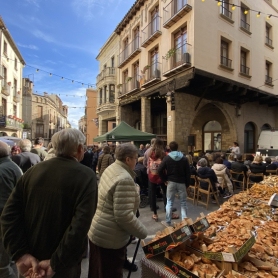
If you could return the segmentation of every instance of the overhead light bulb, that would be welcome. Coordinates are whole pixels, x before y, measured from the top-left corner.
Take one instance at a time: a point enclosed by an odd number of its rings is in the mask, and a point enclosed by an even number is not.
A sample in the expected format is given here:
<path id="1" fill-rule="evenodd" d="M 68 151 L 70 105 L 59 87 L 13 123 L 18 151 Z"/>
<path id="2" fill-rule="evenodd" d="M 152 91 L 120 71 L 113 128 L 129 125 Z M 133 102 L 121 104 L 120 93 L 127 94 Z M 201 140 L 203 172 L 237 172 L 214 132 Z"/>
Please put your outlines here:
<path id="1" fill-rule="evenodd" d="M 61 77 L 62 81 L 64 78 L 65 77 Z"/>
<path id="2" fill-rule="evenodd" d="M 51 76 L 52 76 L 52 73 L 48 74 Z"/>
<path id="3" fill-rule="evenodd" d="M 270 19 L 272 15 L 271 14 L 267 16 L 267 19 Z"/>
<path id="4" fill-rule="evenodd" d="M 36 69 L 36 72 L 39 72 L 39 69 Z"/>
<path id="5" fill-rule="evenodd" d="M 248 10 L 246 9 L 244 12 L 244 14 L 248 14 Z"/>
<path id="6" fill-rule="evenodd" d="M 236 6 L 233 4 L 231 9 L 234 10 L 236 9 Z"/>
<path id="7" fill-rule="evenodd" d="M 256 16 L 258 17 L 256 18 L 260 17 L 260 12 L 258 12 Z"/>
<path id="8" fill-rule="evenodd" d="M 218 1 L 217 5 L 220 6 L 221 6 L 222 2 L 218 0 Z"/>
<path id="9" fill-rule="evenodd" d="M 205 0 L 202 0 L 202 2 L 205 2 Z"/>

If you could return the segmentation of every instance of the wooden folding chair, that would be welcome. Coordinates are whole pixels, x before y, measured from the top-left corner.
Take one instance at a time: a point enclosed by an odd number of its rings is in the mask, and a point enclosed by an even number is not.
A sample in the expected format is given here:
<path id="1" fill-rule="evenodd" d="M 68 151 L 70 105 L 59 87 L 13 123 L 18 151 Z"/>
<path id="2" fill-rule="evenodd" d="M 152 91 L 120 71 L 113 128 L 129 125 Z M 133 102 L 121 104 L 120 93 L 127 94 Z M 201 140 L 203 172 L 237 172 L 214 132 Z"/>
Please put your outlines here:
<path id="1" fill-rule="evenodd" d="M 268 175 L 277 175 L 278 173 L 278 169 L 274 170 L 266 170 L 266 173 L 268 173 Z"/>
<path id="2" fill-rule="evenodd" d="M 190 179 L 194 179 L 194 185 L 190 185 L 187 190 L 188 194 L 187 199 L 192 200 L 194 205 L 195 203 L 196 198 L 197 200 L 197 193 L 198 189 L 197 184 L 198 182 L 195 175 L 191 175 Z"/>
<path id="3" fill-rule="evenodd" d="M 241 172 L 237 172 L 230 170 L 231 177 L 232 183 L 233 181 L 234 188 L 236 188 L 235 184 L 238 183 L 239 183 L 242 188 L 243 192 L 245 190 L 246 182 L 246 177 L 244 172 L 243 171 Z M 242 181 L 241 179 L 242 176 Z"/>
<path id="4" fill-rule="evenodd" d="M 257 177 L 262 177 L 262 181 L 264 178 L 264 174 L 262 173 L 254 173 L 250 172 L 249 174 L 248 172 L 247 183 L 247 190 L 252 187 L 253 183 L 254 184 L 259 182 L 252 181 L 252 178 Z M 248 186 L 251 185 L 250 187 Z"/>
<path id="5" fill-rule="evenodd" d="M 199 177 L 197 177 L 198 182 L 197 186 L 198 190 L 197 197 L 196 202 L 197 200 L 197 206 L 199 202 L 200 203 L 206 205 L 206 209 L 208 209 L 209 200 L 212 194 L 214 196 L 216 203 L 217 201 L 218 206 L 220 206 L 218 198 L 217 193 L 213 188 L 209 178 L 203 179 Z M 204 202 L 201 200 L 200 199 L 201 193 L 207 195 L 207 199 L 206 202 Z M 209 184 L 208 185 L 208 190 L 201 188 L 200 182 L 205 183 Z"/>

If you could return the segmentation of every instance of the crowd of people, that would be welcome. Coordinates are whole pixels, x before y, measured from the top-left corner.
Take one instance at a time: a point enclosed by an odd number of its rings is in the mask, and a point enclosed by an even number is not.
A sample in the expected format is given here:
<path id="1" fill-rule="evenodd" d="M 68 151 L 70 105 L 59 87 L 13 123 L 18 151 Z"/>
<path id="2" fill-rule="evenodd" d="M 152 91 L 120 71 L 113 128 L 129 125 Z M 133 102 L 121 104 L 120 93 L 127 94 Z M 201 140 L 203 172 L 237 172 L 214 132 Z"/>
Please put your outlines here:
<path id="1" fill-rule="evenodd" d="M 195 156 L 191 153 L 185 154 L 179 151 L 178 142 L 172 141 L 166 147 L 161 139 L 153 138 L 149 144 L 137 146 L 130 143 L 85 147 L 85 136 L 77 129 L 65 129 L 54 134 L 49 145 L 45 149 L 43 138 L 36 138 L 34 145 L 27 139 L 22 140 L 10 150 L 6 143 L 0 141 L 0 277 L 16 278 L 18 272 L 21 277 L 35 278 L 46 277 L 73 278 L 80 277 L 82 259 L 89 249 L 89 265 L 88 278 L 123 277 L 123 267 L 135 272 L 138 267 L 127 260 L 127 247 L 133 240 L 147 238 L 147 229 L 140 220 L 139 204 L 142 191 L 146 189 L 152 216 L 150 221 L 159 221 L 157 199 L 162 196 L 166 219 L 159 219 L 164 226 L 172 226 L 172 219 L 187 218 L 187 197 L 189 186 L 194 184 L 195 180 L 191 175 L 209 179 L 213 187 L 224 199 L 233 196 L 233 185 L 231 181 L 231 170 L 245 175 L 249 172 L 267 174 L 266 169 L 276 170 L 278 165 L 278 157 L 273 161 L 267 157 L 263 162 L 261 156 L 246 156 L 245 162 L 240 153 L 238 144 L 235 142 L 227 159 L 225 153 L 217 152 Z M 180 215 L 175 213 L 174 202 L 178 194 L 180 205 Z M 201 183 L 202 188 L 207 189 L 209 184 Z"/>

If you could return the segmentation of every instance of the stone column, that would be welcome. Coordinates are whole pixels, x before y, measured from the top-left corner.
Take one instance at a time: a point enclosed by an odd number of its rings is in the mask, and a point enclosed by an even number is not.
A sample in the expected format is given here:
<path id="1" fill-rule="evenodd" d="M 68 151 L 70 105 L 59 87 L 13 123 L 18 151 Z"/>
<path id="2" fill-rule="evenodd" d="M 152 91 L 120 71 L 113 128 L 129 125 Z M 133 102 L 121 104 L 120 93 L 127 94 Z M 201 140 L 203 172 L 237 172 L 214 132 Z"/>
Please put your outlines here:
<path id="1" fill-rule="evenodd" d="M 176 114 L 175 110 L 171 110 L 171 96 L 167 96 L 166 98 L 167 108 L 167 144 L 172 141 L 175 140 L 175 133 L 176 125 L 175 127 L 176 119 Z"/>
<path id="2" fill-rule="evenodd" d="M 141 97 L 141 127 L 142 131 L 152 133 L 151 118 L 151 100 L 146 97 Z"/>

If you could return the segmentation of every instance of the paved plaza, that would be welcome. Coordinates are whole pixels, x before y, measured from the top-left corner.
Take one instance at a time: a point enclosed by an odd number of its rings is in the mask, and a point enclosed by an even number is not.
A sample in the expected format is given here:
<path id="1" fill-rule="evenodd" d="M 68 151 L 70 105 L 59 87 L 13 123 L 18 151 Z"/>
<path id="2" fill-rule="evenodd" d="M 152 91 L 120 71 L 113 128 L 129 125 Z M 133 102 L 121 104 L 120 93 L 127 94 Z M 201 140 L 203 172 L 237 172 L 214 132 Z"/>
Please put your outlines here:
<path id="1" fill-rule="evenodd" d="M 159 199 L 157 203 L 159 207 L 158 212 L 159 221 L 155 222 L 152 218 L 152 213 L 150 210 L 149 206 L 140 209 L 140 219 L 146 227 L 148 231 L 148 237 L 144 240 L 147 242 L 152 238 L 153 238 L 156 232 L 165 228 L 160 222 L 165 219 L 165 212 L 163 206 L 163 201 Z M 200 204 L 198 205 L 193 205 L 191 200 L 188 200 L 187 205 L 188 203 L 188 217 L 194 220 L 199 216 L 202 211 L 205 215 L 209 213 L 218 209 L 217 205 L 210 203 L 207 211 L 205 206 Z M 144 254 L 142 247 L 140 245 L 135 261 L 138 266 L 138 271 L 131 273 L 131 278 L 137 278 L 141 277 L 141 268 L 140 261 Z M 82 278 L 87 278 L 88 259 L 84 259 L 82 266 Z M 128 247 L 128 257 L 131 261 L 137 244 L 130 244 Z M 179 200 L 177 198 L 174 205 L 178 210 L 177 212 L 180 216 L 180 209 Z M 124 277 L 128 277 L 128 271 L 124 271 Z M 173 220 L 175 221 L 181 221 L 180 220 Z M 220 201 L 221 204 L 221 198 Z"/>

